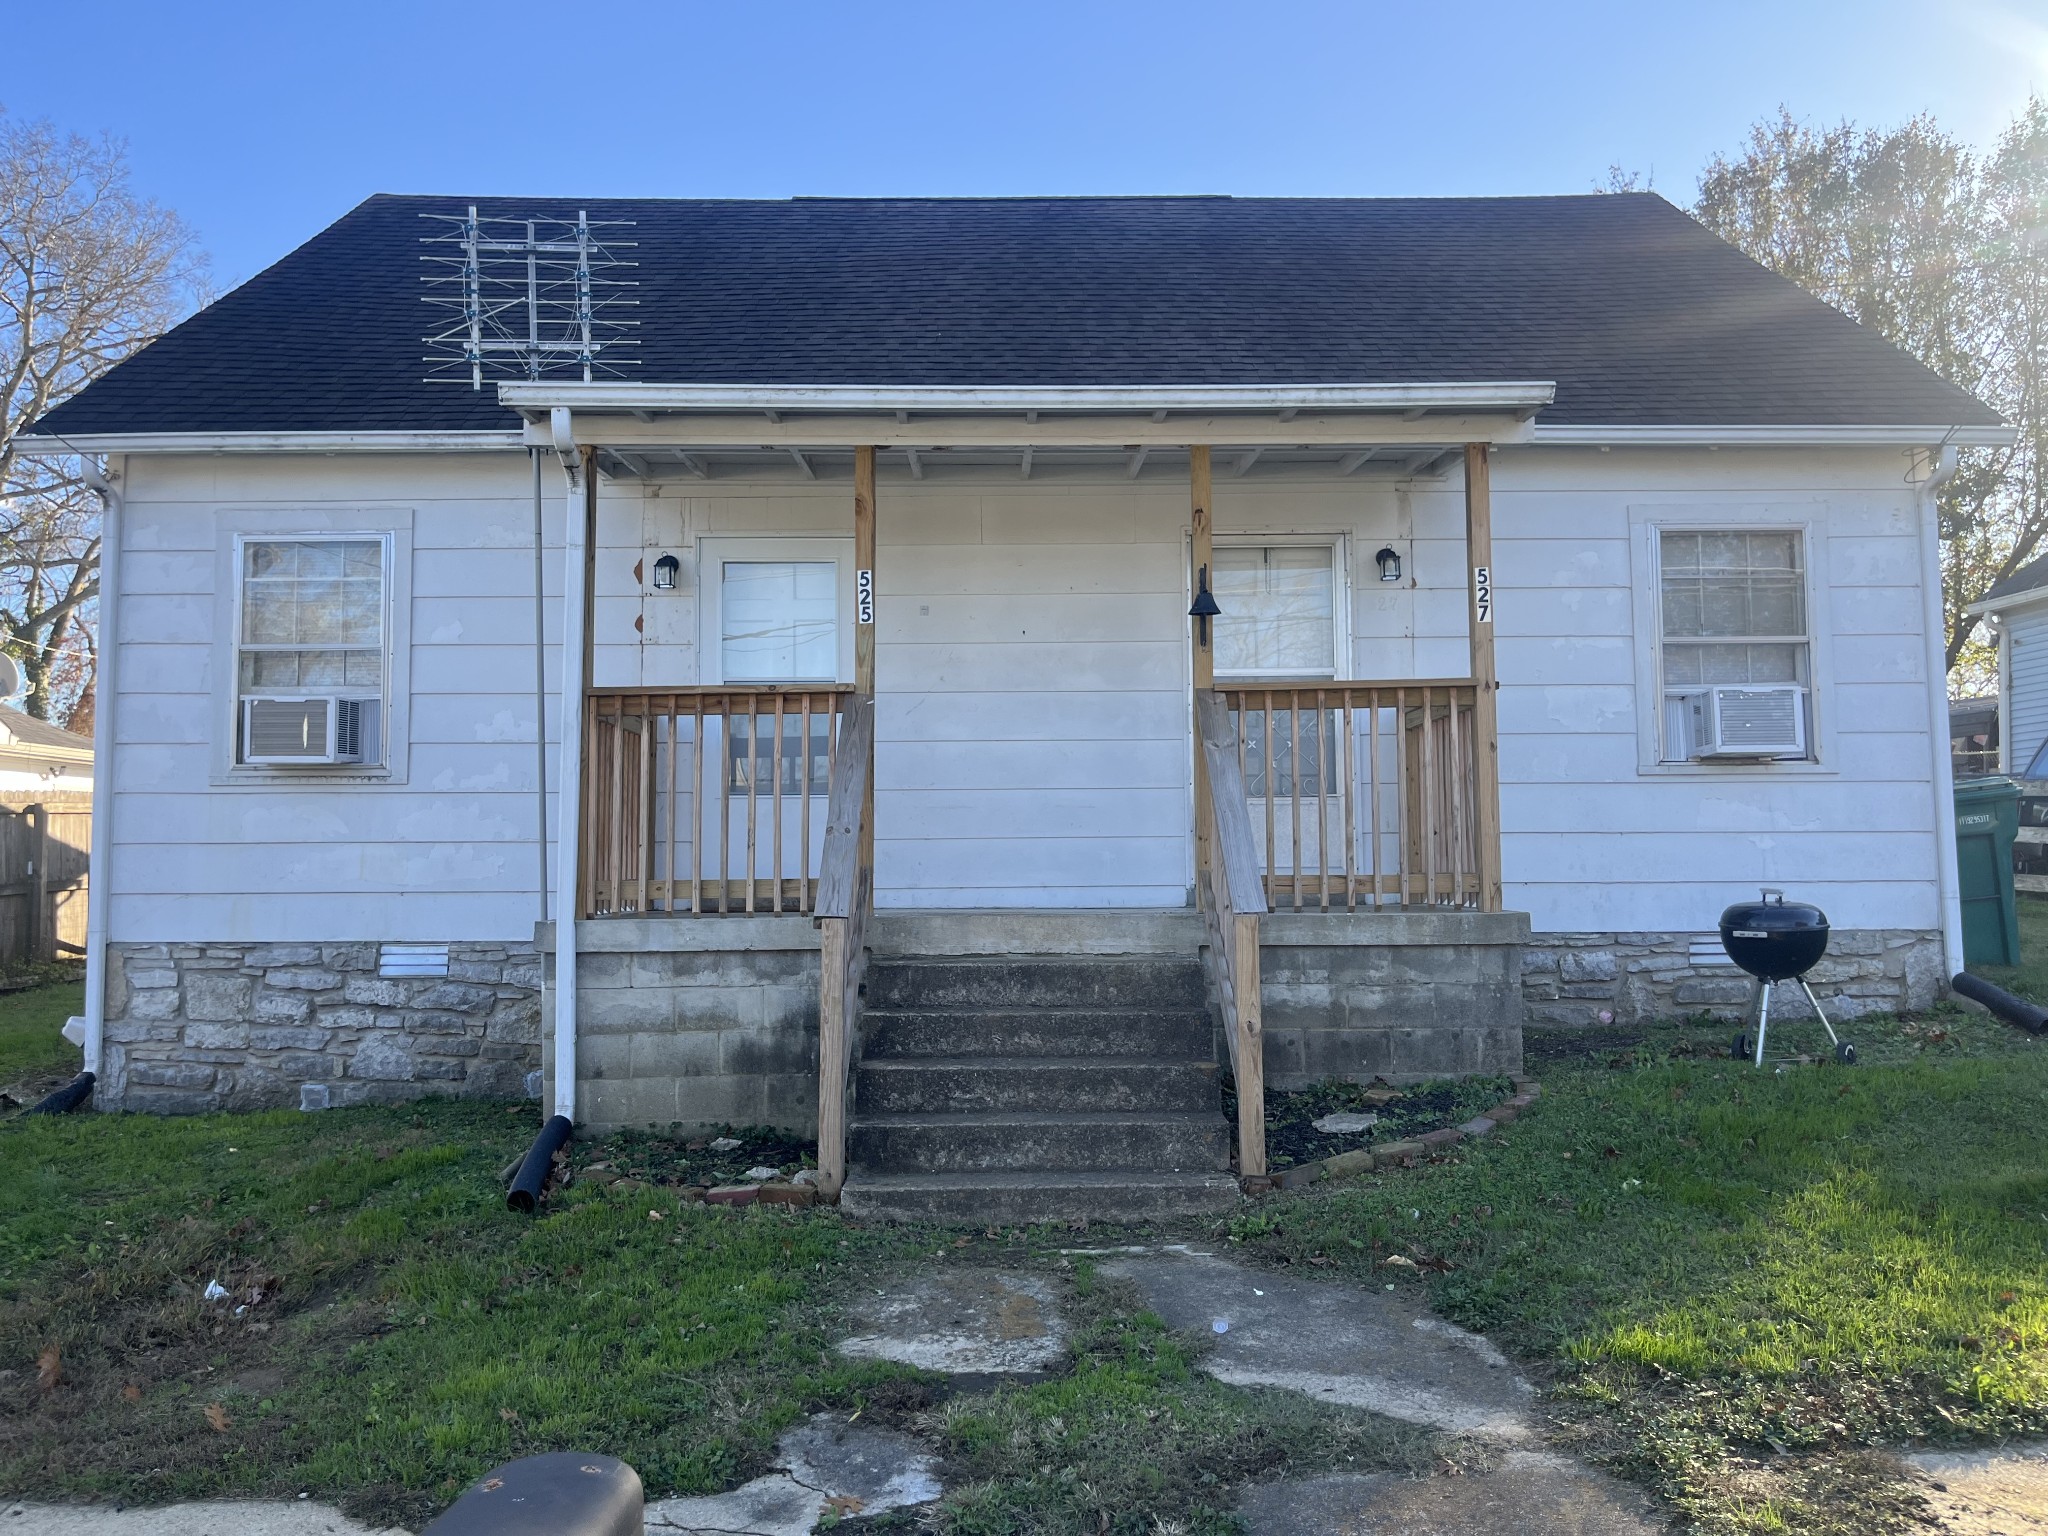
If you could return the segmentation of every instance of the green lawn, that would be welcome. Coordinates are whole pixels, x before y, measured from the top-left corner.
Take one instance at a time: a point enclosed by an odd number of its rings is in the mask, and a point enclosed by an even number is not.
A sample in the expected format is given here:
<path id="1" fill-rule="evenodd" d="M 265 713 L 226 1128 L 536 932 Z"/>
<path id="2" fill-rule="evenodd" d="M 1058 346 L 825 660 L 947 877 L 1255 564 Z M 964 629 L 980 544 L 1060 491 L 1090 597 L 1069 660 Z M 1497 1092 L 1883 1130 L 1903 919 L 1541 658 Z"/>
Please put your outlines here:
<path id="1" fill-rule="evenodd" d="M 2048 898 L 2023 896 L 2017 899 L 2022 963 L 2014 967 L 1974 967 L 1977 974 L 2039 1005 L 2048 1006 Z"/>
<path id="2" fill-rule="evenodd" d="M 81 1012 L 83 1005 L 83 982 L 65 981 L 20 992 L 0 994 L 0 1088 L 13 1086 L 45 1090 L 76 1074 L 81 1068 L 81 1052 L 60 1035 L 66 1019 Z"/>
<path id="3" fill-rule="evenodd" d="M 334 1492 L 389 1518 L 416 1520 L 498 1459 L 569 1445 L 625 1455 L 655 1490 L 715 1491 L 757 1467 L 776 1432 L 810 1406 L 859 1403 L 868 1385 L 897 1373 L 828 1355 L 816 1308 L 825 1277 L 883 1258 L 897 1238 L 849 1233 L 833 1218 L 679 1207 L 674 1198 L 577 1186 L 538 1221 L 505 1213 L 497 1173 L 534 1134 L 531 1107 L 440 1102 L 417 1107 L 166 1119 L 88 1115 L 16 1122 L 0 1130 L 0 1354 L 13 1369 L 0 1403 L 0 1489 L 139 1499 L 217 1492 Z M 38 1391 L 37 1359 L 55 1345 L 63 1383 Z M 202 1298 L 209 1280 L 233 1293 L 220 1303 Z"/>
<path id="4" fill-rule="evenodd" d="M 1863 1065 L 1758 1071 L 1726 1058 L 1725 1030 L 1660 1030 L 1645 1046 L 1550 1071 L 1538 1110 L 1504 1135 L 1446 1163 L 1278 1204 L 1236 1222 L 1238 1245 L 1254 1257 L 1379 1280 L 1418 1272 L 1384 1263 L 1394 1254 L 1420 1263 L 1438 1307 L 1457 1322 L 1484 1331 L 1549 1375 L 1602 1451 L 1718 1530 L 1876 1531 L 1886 1526 L 1868 1505 L 1841 1506 L 1846 1452 L 1916 1438 L 1944 1441 L 2048 1432 L 2048 1043 L 1952 1010 L 1914 1022 L 1864 1020 L 1844 1031 L 1862 1047 Z M 1749 1456 L 1775 1470 L 1752 1476 Z"/>
<path id="5" fill-rule="evenodd" d="M 495 1460 L 571 1444 L 625 1456 L 657 1494 L 728 1487 L 760 1469 L 780 1428 L 823 1406 L 909 1426 L 943 1453 L 950 1492 L 933 1529 L 978 1533 L 1223 1531 L 1242 1480 L 1325 1465 L 1419 1467 L 1458 1452 L 1422 1434 L 1295 1398 L 1222 1388 L 1193 1369 L 1202 1342 L 1172 1337 L 1134 1299 L 1059 1254 L 1072 1232 L 865 1230 L 830 1212 L 679 1207 L 672 1192 L 577 1183 L 534 1220 L 503 1212 L 498 1174 L 533 1134 L 532 1106 L 438 1102 L 405 1107 L 178 1119 L 91 1115 L 0 1123 L 0 1493 L 157 1499 L 205 1493 L 310 1493 L 413 1527 Z M 1873 1533 L 1913 1529 L 1911 1499 L 1869 1449 L 1913 1439 L 1962 1444 L 2048 1429 L 2048 1044 L 1979 1016 L 1950 1011 L 1851 1025 L 1863 1064 L 1758 1072 L 1726 1058 L 1726 1028 L 1658 1030 L 1646 1044 L 1545 1067 L 1543 1099 L 1505 1134 L 1426 1167 L 1324 1185 L 1169 1235 L 1231 1243 L 1245 1259 L 1375 1285 L 1426 1285 L 1447 1316 L 1496 1337 L 1545 1386 L 1567 1442 L 1658 1490 L 1709 1532 Z M 1037 1384 L 944 1397 L 913 1372 L 844 1362 L 827 1349 L 848 1291 L 914 1264 L 1031 1266 L 1057 1279 L 1082 1326 L 1067 1371 Z M 1774 1039 L 1793 1049 L 1819 1033 L 1790 1023 Z M 59 1381 L 37 1385 L 53 1345 Z"/>

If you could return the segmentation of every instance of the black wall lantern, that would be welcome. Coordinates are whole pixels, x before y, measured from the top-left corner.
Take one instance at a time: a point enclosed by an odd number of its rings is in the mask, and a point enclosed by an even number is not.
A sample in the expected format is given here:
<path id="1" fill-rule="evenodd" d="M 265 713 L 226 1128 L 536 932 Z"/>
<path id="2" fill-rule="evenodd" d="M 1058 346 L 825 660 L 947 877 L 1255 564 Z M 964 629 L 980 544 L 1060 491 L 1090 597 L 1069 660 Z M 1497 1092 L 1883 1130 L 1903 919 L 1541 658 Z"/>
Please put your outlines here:
<path id="1" fill-rule="evenodd" d="M 676 588 L 680 564 L 678 558 L 672 554 L 665 554 L 656 561 L 654 568 L 654 587 L 660 590 L 670 590 Z"/>
<path id="2" fill-rule="evenodd" d="M 1390 546 L 1384 546 L 1377 552 L 1375 559 L 1382 582 L 1395 582 L 1401 580 L 1402 570 L 1400 554 Z"/>
<path id="3" fill-rule="evenodd" d="M 1189 612 L 1190 617 L 1197 619 L 1200 644 L 1205 647 L 1209 644 L 1209 625 L 1212 618 L 1220 616 L 1221 612 L 1209 588 L 1208 567 L 1204 564 L 1198 571 L 1198 590 Z"/>

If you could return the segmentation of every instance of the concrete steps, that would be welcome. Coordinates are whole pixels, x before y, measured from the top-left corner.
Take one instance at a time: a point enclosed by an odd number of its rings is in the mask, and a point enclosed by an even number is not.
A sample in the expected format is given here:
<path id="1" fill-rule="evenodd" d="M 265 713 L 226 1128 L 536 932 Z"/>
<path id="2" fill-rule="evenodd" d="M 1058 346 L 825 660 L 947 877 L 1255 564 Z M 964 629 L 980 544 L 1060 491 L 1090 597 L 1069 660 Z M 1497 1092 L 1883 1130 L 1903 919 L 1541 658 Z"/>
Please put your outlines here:
<path id="1" fill-rule="evenodd" d="M 956 1173 L 1006 1169 L 1023 1172 L 1153 1166 L 1171 1171 L 1214 1171 L 1227 1165 L 1230 1129 L 1219 1113 L 1213 1110 L 1152 1113 L 1050 1112 L 966 1114 L 863 1114 L 850 1129 L 849 1157 L 855 1167 L 883 1174 Z"/>
<path id="2" fill-rule="evenodd" d="M 876 1175 L 850 1179 L 841 1192 L 841 1207 L 852 1215 L 887 1220 L 1006 1225 L 1077 1219 L 1117 1223 L 1135 1223 L 1230 1209 L 1243 1200 L 1235 1177 L 1226 1172 L 1176 1173 L 1144 1168 L 1081 1171 L 954 1174 Z"/>
<path id="3" fill-rule="evenodd" d="M 875 957 L 867 976 L 863 1058 L 855 1067 L 848 1177 L 841 1203 L 852 1214 L 899 1220 L 1012 1223 L 1075 1218 L 1128 1222 L 1226 1208 L 1240 1197 L 1228 1169 L 1230 1133 L 1222 1117 L 1204 979 L 1193 960 L 1148 954 L 1140 957 L 1057 956 L 919 959 Z"/>

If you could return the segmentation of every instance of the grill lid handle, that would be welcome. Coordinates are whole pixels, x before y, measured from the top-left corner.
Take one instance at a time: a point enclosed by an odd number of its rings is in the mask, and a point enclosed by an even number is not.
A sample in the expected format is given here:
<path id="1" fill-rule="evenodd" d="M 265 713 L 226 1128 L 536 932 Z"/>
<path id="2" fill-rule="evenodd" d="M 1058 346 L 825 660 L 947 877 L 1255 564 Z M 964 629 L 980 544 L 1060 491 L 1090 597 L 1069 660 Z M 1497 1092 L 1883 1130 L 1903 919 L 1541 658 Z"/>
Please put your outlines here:
<path id="1" fill-rule="evenodd" d="M 1767 904 L 1775 903 L 1782 906 L 1784 902 L 1784 893 L 1782 889 L 1769 887 L 1761 887 L 1760 892 L 1762 901 Z"/>

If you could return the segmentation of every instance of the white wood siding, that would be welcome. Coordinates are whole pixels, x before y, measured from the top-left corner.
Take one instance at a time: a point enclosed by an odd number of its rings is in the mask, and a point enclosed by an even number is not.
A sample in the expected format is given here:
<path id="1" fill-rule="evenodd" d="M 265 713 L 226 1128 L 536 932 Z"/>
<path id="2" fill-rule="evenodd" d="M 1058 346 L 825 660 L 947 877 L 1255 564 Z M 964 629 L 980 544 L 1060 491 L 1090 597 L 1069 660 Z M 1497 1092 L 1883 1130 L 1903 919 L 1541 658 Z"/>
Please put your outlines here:
<path id="1" fill-rule="evenodd" d="M 539 913 L 534 736 L 557 731 L 563 481 L 545 465 L 549 706 L 535 719 L 530 479 L 524 456 L 333 456 L 130 461 L 112 860 L 113 937 L 123 940 L 516 936 Z M 1935 928 L 1933 804 L 1914 506 L 1895 453 L 1508 450 L 1496 460 L 1495 539 L 1505 871 L 1510 905 L 1530 911 L 1538 929 L 1704 930 L 1726 902 L 1771 882 L 1821 901 L 1838 925 Z M 1187 487 L 1165 464 L 1140 477 L 1049 472 L 911 481 L 884 458 L 878 514 L 878 887 L 889 905 L 1179 905 L 1190 880 L 1185 628 Z M 213 678 L 217 519 L 328 505 L 409 508 L 414 519 L 411 760 L 404 784 L 209 786 Z M 1825 510 L 1833 624 L 1831 674 L 1816 679 L 1839 735 L 1820 765 L 1643 773 L 1637 760 L 1638 702 L 1629 508 L 1691 502 L 1717 507 L 1810 503 Z M 1349 665 L 1353 677 L 1458 676 L 1467 671 L 1461 493 L 1456 479 L 1409 488 L 1321 476 L 1280 478 L 1217 479 L 1217 532 L 1343 536 L 1351 583 Z M 604 486 L 597 548 L 596 681 L 661 687 L 700 679 L 696 542 L 706 536 L 848 534 L 851 484 L 796 480 Z M 1371 557 L 1384 542 L 1401 550 L 1408 580 L 1381 584 Z M 664 552 L 684 562 L 675 591 L 652 590 L 651 565 Z"/>
<path id="2" fill-rule="evenodd" d="M 2003 728 L 2010 773 L 2023 774 L 2044 742 L 2048 740 L 2048 605 L 2037 604 L 2010 611 L 2003 620 L 2009 644 L 2007 678 L 2010 704 Z"/>

